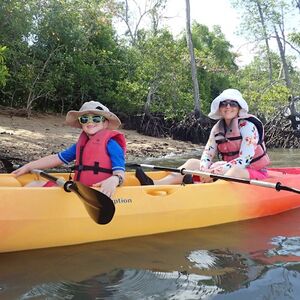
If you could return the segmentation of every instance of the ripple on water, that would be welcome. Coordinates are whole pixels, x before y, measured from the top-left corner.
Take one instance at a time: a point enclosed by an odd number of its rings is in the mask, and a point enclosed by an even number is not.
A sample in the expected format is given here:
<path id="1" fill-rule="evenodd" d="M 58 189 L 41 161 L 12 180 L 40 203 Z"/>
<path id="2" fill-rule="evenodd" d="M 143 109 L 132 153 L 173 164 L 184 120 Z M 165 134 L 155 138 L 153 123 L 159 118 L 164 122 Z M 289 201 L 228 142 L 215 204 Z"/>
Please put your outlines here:
<path id="1" fill-rule="evenodd" d="M 116 269 L 109 272 L 100 274 L 79 282 L 68 282 L 62 281 L 39 284 L 21 296 L 20 299 L 75 300 L 85 299 L 90 300 L 109 299 L 116 300 L 169 299 L 173 300 L 186 299 L 245 299 L 281 299 L 297 299 L 300 294 L 300 287 L 298 283 L 300 279 L 300 264 L 264 265 L 259 265 L 246 254 L 235 252 L 231 249 L 200 250 L 194 250 L 187 253 L 186 259 L 189 263 L 186 271 L 159 271 L 140 269 Z M 272 243 L 283 247 L 287 245 L 298 245 L 299 241 L 298 237 L 285 238 L 280 236 L 272 239 Z"/>
<path id="2" fill-rule="evenodd" d="M 268 256 L 295 256 L 300 257 L 300 237 L 298 236 L 288 237 L 282 236 L 272 237 L 271 244 L 276 246 L 275 247 L 267 251 L 266 254 Z"/>
<path id="3" fill-rule="evenodd" d="M 200 299 L 215 295 L 223 291 L 212 283 L 210 276 L 182 273 L 177 271 L 171 272 L 157 272 L 148 270 L 126 269 L 118 269 L 111 272 L 96 276 L 80 283 L 64 282 L 42 284 L 33 288 L 21 297 L 22 300 L 29 299 L 34 299 L 41 297 L 51 300 L 58 299 L 70 299 L 74 300 L 85 299 L 128 299 L 132 300 L 137 299 Z"/>

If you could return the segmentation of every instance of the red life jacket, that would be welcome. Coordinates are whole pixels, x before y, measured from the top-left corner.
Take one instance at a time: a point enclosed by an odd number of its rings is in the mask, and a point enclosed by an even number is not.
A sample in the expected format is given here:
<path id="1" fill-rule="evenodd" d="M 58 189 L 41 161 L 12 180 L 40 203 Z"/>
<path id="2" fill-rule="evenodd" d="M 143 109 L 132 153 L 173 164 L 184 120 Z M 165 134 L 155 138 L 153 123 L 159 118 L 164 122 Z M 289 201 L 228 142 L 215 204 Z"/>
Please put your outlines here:
<path id="1" fill-rule="evenodd" d="M 108 141 L 112 138 L 117 141 L 120 146 L 121 146 L 125 154 L 126 148 L 126 143 L 125 138 L 123 134 L 117 131 L 113 130 L 104 129 L 89 138 L 84 131 L 82 132 L 77 142 L 76 147 L 76 153 L 75 174 L 74 179 L 83 183 L 90 186 L 95 183 L 99 182 L 111 176 L 112 172 L 112 167 L 111 160 L 106 148 Z"/>
<path id="2" fill-rule="evenodd" d="M 236 158 L 240 155 L 240 149 L 242 141 L 242 137 L 240 133 L 239 124 L 241 120 L 246 120 L 252 122 L 256 127 L 258 131 L 259 135 L 259 139 L 258 144 L 255 150 L 255 154 L 250 163 L 247 167 L 259 170 L 266 167 L 270 162 L 269 156 L 266 152 L 266 149 L 264 141 L 264 131 L 262 122 L 256 117 L 252 115 L 248 114 L 247 116 L 239 117 L 232 120 L 229 128 L 225 129 L 226 127 L 225 121 L 223 119 L 219 121 L 215 125 L 212 130 L 216 141 L 219 153 L 224 161 L 230 161 Z"/>

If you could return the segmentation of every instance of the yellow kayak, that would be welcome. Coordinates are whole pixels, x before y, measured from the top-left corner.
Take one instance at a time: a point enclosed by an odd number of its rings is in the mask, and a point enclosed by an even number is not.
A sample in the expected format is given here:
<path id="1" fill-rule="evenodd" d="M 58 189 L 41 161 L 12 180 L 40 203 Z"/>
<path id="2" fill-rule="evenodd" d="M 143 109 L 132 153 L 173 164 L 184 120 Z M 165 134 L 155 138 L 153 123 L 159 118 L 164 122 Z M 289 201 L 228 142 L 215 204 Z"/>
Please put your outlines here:
<path id="1" fill-rule="evenodd" d="M 113 198 L 115 206 L 115 213 L 113 219 L 107 224 L 101 226 L 92 220 L 79 197 L 74 193 L 68 193 L 61 187 L 40 188 L 36 187 L 23 187 L 26 183 L 36 179 L 41 180 L 38 175 L 29 174 L 16 178 L 9 174 L 0 174 L 0 252 L 6 252 L 69 245 L 139 236 L 203 227 L 271 215 L 286 211 L 300 206 L 300 194 L 286 191 L 278 191 L 269 188 L 219 180 L 213 183 L 201 184 L 154 186 L 140 186 L 133 172 L 127 172 L 124 186 L 118 188 Z M 272 172 L 272 178 L 267 179 L 266 182 L 279 182 L 295 188 L 300 188 L 300 168 L 278 169 Z M 152 178 L 157 179 L 165 176 L 167 172 L 147 172 Z M 67 181 L 69 174 L 56 174 L 52 174 Z"/>

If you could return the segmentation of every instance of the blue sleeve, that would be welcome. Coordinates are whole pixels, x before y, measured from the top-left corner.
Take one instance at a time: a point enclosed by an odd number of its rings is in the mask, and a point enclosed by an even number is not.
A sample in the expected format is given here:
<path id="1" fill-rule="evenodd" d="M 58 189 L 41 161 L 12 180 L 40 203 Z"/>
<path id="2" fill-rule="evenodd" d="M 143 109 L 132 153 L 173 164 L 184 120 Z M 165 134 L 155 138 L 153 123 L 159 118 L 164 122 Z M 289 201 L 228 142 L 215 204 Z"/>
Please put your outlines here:
<path id="1" fill-rule="evenodd" d="M 107 144 L 107 151 L 111 159 L 112 165 L 112 169 L 113 171 L 120 170 L 125 171 L 125 157 L 124 152 L 122 148 L 118 143 L 118 142 L 113 139 L 110 139 Z"/>
<path id="2" fill-rule="evenodd" d="M 76 144 L 73 144 L 73 145 L 66 149 L 58 153 L 58 156 L 61 161 L 65 164 L 68 164 L 74 160 L 75 160 L 76 156 Z"/>

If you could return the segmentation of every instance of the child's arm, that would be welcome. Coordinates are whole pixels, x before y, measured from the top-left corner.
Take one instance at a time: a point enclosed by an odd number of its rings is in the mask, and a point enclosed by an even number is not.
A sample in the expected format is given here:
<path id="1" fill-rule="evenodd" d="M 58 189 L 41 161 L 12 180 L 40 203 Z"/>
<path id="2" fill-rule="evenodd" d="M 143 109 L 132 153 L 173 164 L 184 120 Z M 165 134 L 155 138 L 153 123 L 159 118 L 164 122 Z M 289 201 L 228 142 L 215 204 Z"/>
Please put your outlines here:
<path id="1" fill-rule="evenodd" d="M 12 174 L 16 175 L 17 177 L 24 174 L 29 173 L 31 170 L 36 169 L 43 169 L 52 168 L 63 164 L 63 163 L 59 158 L 57 154 L 53 154 L 34 161 L 28 163 L 23 166 L 12 172 Z"/>

